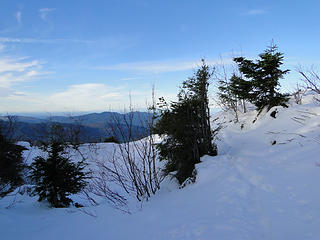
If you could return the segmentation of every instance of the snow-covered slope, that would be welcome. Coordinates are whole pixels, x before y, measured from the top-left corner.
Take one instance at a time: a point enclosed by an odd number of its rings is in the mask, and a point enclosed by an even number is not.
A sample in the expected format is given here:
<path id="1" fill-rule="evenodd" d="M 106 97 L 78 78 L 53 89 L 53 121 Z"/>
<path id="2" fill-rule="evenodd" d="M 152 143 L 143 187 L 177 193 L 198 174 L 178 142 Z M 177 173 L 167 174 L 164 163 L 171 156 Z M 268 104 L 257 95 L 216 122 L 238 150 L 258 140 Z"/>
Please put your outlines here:
<path id="1" fill-rule="evenodd" d="M 223 127 L 218 136 L 218 144 L 219 156 L 215 157 L 204 156 L 201 163 L 196 166 L 198 174 L 196 183 L 179 190 L 176 183 L 168 178 L 163 181 L 160 191 L 140 208 L 134 208 L 135 202 L 131 202 L 132 215 L 111 208 L 106 202 L 96 207 L 86 207 L 85 211 L 96 216 L 93 217 L 74 208 L 68 209 L 51 209 L 31 198 L 25 195 L 17 197 L 14 207 L 6 208 L 13 198 L 0 199 L 0 213 L 1 239 L 113 239 L 182 239 L 252 240 L 263 239 L 289 240 L 320 239 L 320 214 L 319 210 L 320 190 L 320 156 L 320 106 L 314 103 L 313 95 L 304 97 L 302 105 L 291 104 L 290 108 L 275 107 L 267 113 L 262 113 L 253 124 L 257 112 L 251 112 L 240 116 L 239 123 L 230 122 L 230 115 L 219 113 L 212 118 L 220 117 L 215 123 L 224 121 Z M 111 144 L 100 144 L 98 153 L 110 149 Z M 276 118 L 271 117 L 270 113 L 277 110 Z M 38 154 L 36 150 L 25 154 Z"/>

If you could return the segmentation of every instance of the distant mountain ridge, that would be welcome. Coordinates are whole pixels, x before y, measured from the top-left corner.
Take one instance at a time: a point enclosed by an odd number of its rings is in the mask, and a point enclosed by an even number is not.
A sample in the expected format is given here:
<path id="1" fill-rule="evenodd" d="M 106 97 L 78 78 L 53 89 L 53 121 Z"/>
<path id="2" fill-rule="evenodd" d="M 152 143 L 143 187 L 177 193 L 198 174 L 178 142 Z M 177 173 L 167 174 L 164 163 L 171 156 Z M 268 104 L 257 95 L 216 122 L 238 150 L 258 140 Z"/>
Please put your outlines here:
<path id="1" fill-rule="evenodd" d="M 53 116 L 46 119 L 46 120 L 55 122 L 64 123 L 77 123 L 85 126 L 94 127 L 104 127 L 115 120 L 119 119 L 122 124 L 125 124 L 125 120 L 129 120 L 130 116 L 131 113 L 132 117 L 132 124 L 136 126 L 141 126 L 144 122 L 152 117 L 150 113 L 144 112 L 135 112 L 120 114 L 122 113 L 112 112 L 104 112 L 100 113 L 94 113 L 86 114 L 78 116 L 72 116 L 68 117 L 60 116 Z"/>
<path id="2" fill-rule="evenodd" d="M 103 112 L 101 113 L 93 113 L 76 116 L 52 116 L 45 118 L 40 118 L 24 116 L 11 116 L 15 124 L 15 137 L 20 140 L 31 141 L 46 140 L 48 130 L 53 123 L 58 124 L 65 128 L 74 129 L 79 126 L 81 130 L 79 138 L 81 142 L 100 142 L 109 137 L 116 135 L 115 137 L 120 141 L 125 141 L 119 132 L 115 133 L 114 129 L 121 127 L 125 133 L 129 132 L 128 125 L 131 125 L 134 132 L 135 137 L 146 137 L 146 122 L 150 120 L 152 117 L 151 113 L 143 112 L 120 113 L 114 112 Z M 4 125 L 8 123 L 8 117 L 0 117 L 0 120 Z"/>

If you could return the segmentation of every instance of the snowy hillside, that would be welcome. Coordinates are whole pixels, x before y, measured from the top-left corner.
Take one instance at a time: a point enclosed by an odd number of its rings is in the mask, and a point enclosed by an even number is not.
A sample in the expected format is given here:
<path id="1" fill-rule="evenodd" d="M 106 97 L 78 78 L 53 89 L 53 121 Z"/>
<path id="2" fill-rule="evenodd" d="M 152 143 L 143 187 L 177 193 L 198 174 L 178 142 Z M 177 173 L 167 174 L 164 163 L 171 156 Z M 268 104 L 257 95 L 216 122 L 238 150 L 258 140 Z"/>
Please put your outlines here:
<path id="1" fill-rule="evenodd" d="M 123 239 L 156 239 L 261 240 L 279 240 L 288 239 L 293 240 L 320 239 L 320 214 L 319 210 L 320 188 L 320 110 L 320 105 L 313 100 L 313 95 L 304 96 L 302 106 L 292 102 L 290 108 L 274 107 L 267 113 L 262 113 L 253 124 L 258 112 L 251 112 L 241 115 L 238 123 L 231 122 L 232 118 L 230 114 L 218 113 L 211 119 L 220 118 L 212 124 L 222 123 L 223 127 L 218 136 L 217 144 L 219 153 L 217 157 L 204 156 L 201 163 L 196 166 L 198 175 L 196 182 L 179 190 L 176 182 L 167 177 L 162 183 L 160 191 L 141 207 L 133 198 L 129 205 L 132 214 L 127 214 L 113 208 L 104 201 L 98 206 L 85 207 L 83 211 L 75 208 L 63 209 L 52 209 L 26 195 L 16 195 L 15 204 L 11 205 L 14 197 L 7 197 L 0 200 L 0 215 L 1 239 L 5 240 L 20 239 L 47 239 L 108 239 L 112 240 Z M 96 145 L 97 151 L 90 153 L 91 159 L 106 156 L 105 151 L 112 151 L 112 144 L 105 143 Z M 41 152 L 34 148 L 24 154 L 30 160 Z M 276 110 L 276 119 L 269 114 Z M 82 196 L 76 196 L 80 201 Z"/>

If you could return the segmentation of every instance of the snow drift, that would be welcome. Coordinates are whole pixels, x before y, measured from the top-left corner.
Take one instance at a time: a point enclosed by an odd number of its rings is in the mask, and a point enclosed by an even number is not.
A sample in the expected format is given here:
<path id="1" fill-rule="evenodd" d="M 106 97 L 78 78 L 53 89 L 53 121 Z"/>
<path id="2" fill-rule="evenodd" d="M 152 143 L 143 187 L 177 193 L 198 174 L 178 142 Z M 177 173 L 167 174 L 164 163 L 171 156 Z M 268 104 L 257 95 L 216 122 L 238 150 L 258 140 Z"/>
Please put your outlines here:
<path id="1" fill-rule="evenodd" d="M 240 240 L 272 239 L 283 240 L 320 239 L 320 221 L 319 208 L 320 190 L 319 186 L 320 178 L 320 106 L 313 101 L 314 95 L 308 94 L 302 100 L 303 104 L 299 105 L 292 102 L 289 108 L 275 107 L 268 112 L 260 114 L 254 123 L 257 113 L 253 111 L 240 115 L 238 123 L 234 123 L 232 115 L 225 113 L 217 113 L 211 119 L 220 118 L 212 124 L 221 124 L 222 128 L 217 137 L 219 155 L 215 157 L 204 156 L 201 163 L 196 166 L 198 172 L 196 183 L 179 189 L 175 181 L 168 177 L 162 182 L 160 191 L 146 203 L 141 204 L 132 198 L 129 205 L 132 214 L 127 214 L 113 208 L 107 202 L 100 199 L 100 206 L 89 206 L 82 209 L 71 208 L 67 209 L 52 209 L 25 194 L 8 197 L 0 200 L 0 215 L 1 239 L 107 239 L 199 239 Z M 87 151 L 88 162 L 105 157 L 108 151 L 112 151 L 112 143 L 97 144 L 95 152 Z M 35 156 L 42 153 L 36 148 L 30 148 L 24 153 L 29 162 Z M 83 200 L 81 195 L 73 197 L 79 201 Z M 276 110 L 275 118 L 269 115 Z"/>

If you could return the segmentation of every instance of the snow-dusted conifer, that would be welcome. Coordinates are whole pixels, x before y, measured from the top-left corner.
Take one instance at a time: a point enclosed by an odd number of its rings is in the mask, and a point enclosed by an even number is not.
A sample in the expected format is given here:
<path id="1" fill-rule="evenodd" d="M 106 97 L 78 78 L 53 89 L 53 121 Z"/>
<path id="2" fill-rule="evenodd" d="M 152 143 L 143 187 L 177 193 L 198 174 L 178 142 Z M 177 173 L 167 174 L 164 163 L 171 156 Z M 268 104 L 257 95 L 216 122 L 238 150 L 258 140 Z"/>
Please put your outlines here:
<path id="1" fill-rule="evenodd" d="M 175 175 L 181 185 L 187 178 L 192 176 L 195 164 L 200 162 L 200 157 L 206 154 L 213 156 L 217 154 L 217 150 L 216 145 L 212 143 L 213 139 L 209 121 L 208 92 L 209 80 L 212 74 L 209 66 L 202 60 L 202 66 L 196 71 L 195 75 L 184 82 L 178 96 L 178 101 L 167 104 L 164 99 L 160 99 L 160 119 L 156 125 L 156 133 L 166 136 L 163 141 L 158 146 L 160 155 L 160 159 L 167 161 L 166 168 L 166 173 L 176 171 Z"/>
<path id="2" fill-rule="evenodd" d="M 76 163 L 71 162 L 70 159 L 64 156 L 65 152 L 65 144 L 56 140 L 52 140 L 49 144 L 48 157 L 44 158 L 40 156 L 35 158 L 35 159 L 31 166 L 31 179 L 36 186 L 34 192 L 39 195 L 38 201 L 46 200 L 50 203 L 52 207 L 68 207 L 73 201 L 68 196 L 79 192 L 87 185 L 85 180 L 87 175 L 84 171 L 85 165 L 83 161 Z"/>
<path id="3" fill-rule="evenodd" d="M 259 55 L 259 59 L 255 62 L 251 60 L 248 60 L 242 57 L 234 58 L 234 60 L 238 65 L 240 72 L 251 82 L 252 88 L 248 95 L 246 96 L 248 100 L 254 104 L 258 110 L 262 110 L 266 106 L 268 110 L 275 106 L 281 105 L 285 107 L 288 100 L 288 94 L 283 94 L 279 92 L 280 85 L 279 80 L 283 78 L 283 76 L 289 72 L 289 70 L 281 70 L 280 68 L 283 63 L 283 54 L 277 51 L 277 46 L 272 43 L 263 53 Z"/>

